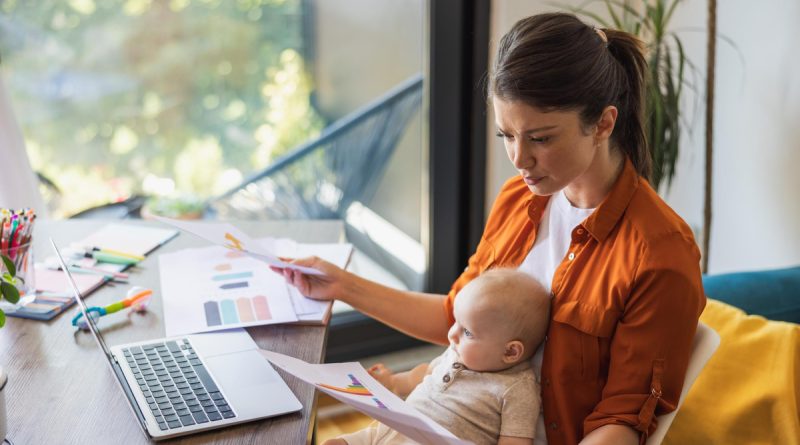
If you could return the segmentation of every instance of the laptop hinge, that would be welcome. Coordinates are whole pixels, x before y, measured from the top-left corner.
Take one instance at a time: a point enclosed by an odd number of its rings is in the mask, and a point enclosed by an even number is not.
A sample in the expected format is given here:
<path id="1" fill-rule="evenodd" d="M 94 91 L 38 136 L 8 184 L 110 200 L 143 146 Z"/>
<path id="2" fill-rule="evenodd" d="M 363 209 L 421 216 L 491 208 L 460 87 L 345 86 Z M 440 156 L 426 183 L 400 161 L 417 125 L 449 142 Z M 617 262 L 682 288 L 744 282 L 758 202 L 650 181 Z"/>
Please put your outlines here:
<path id="1" fill-rule="evenodd" d="M 112 367 L 121 386 L 129 402 L 129 404 L 137 417 L 144 432 L 147 437 L 150 438 L 147 428 L 146 420 L 136 400 L 125 376 L 116 358 L 112 353 L 112 361 L 113 359 Z"/>

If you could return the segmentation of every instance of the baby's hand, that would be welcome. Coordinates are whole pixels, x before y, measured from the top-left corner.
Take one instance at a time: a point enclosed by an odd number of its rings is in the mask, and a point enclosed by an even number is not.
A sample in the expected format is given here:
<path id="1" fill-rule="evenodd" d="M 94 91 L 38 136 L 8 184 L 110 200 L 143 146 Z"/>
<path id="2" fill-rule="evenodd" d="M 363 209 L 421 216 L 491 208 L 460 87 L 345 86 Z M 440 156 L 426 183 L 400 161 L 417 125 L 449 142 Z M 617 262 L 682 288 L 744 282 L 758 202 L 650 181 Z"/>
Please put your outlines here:
<path id="1" fill-rule="evenodd" d="M 368 369 L 369 374 L 374 378 L 380 383 L 391 391 L 394 391 L 394 373 L 384 365 L 381 363 L 374 365 Z"/>

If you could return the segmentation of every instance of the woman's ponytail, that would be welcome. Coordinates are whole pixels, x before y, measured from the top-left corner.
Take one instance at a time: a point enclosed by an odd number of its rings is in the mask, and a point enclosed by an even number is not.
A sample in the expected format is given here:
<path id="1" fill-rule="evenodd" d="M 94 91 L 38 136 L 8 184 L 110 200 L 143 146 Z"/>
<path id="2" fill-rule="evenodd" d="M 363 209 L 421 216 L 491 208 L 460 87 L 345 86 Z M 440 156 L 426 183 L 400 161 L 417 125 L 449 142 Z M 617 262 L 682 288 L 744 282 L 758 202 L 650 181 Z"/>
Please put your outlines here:
<path id="1" fill-rule="evenodd" d="M 607 37 L 607 46 L 609 53 L 618 61 L 625 78 L 620 80 L 627 85 L 618 98 L 618 106 L 620 114 L 617 120 L 618 125 L 615 131 L 617 144 L 625 153 L 641 176 L 649 179 L 651 172 L 651 158 L 646 135 L 645 112 L 645 98 L 648 66 L 644 54 L 644 45 L 639 39 L 628 33 L 611 29 L 602 29 Z"/>

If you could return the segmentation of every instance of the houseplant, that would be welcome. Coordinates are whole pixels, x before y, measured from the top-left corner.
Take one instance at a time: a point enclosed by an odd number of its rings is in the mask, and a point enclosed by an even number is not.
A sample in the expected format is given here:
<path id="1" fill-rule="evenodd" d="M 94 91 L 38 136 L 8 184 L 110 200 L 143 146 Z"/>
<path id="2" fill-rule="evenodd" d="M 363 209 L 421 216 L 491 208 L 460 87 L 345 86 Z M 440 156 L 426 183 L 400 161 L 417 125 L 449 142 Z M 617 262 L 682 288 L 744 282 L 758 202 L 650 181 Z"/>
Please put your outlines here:
<path id="1" fill-rule="evenodd" d="M 16 276 L 16 268 L 12 260 L 8 257 L 4 255 L 0 255 L 6 270 L 0 276 L 0 299 L 5 299 L 12 304 L 16 304 L 20 298 L 20 294 L 16 287 L 17 282 L 22 279 Z M 7 381 L 7 377 L 1 366 L 0 368 L 0 439 L 5 439 L 7 431 L 7 423 L 5 398 L 3 390 Z M 0 328 L 4 326 L 5 322 L 5 314 L 0 308 Z"/>
<path id="2" fill-rule="evenodd" d="M 20 294 L 17 285 L 23 279 L 16 276 L 16 268 L 13 261 L 5 255 L 1 255 L 5 269 L 0 277 L 0 299 L 4 299 L 13 304 L 17 304 L 20 298 Z M 0 328 L 4 326 L 5 322 L 5 314 L 0 307 Z"/>
<path id="3" fill-rule="evenodd" d="M 169 218 L 189 220 L 194 219 L 201 219 L 205 208 L 205 201 L 199 197 L 191 194 L 176 194 L 172 195 L 155 196 L 148 199 L 141 212 L 142 218 L 147 219 L 152 215 L 164 216 Z"/>
<path id="4" fill-rule="evenodd" d="M 606 7 L 610 21 L 598 14 L 584 9 L 590 2 L 571 10 L 575 13 L 589 17 L 604 27 L 623 30 L 639 37 L 647 46 L 648 72 L 646 90 L 646 103 L 647 137 L 653 163 L 650 181 L 654 189 L 658 190 L 663 183 L 669 186 L 674 175 L 679 149 L 680 134 L 681 100 L 683 88 L 689 85 L 685 76 L 687 66 L 692 70 L 693 65 L 686 58 L 681 40 L 676 34 L 668 29 L 671 18 L 680 0 L 600 0 Z"/>

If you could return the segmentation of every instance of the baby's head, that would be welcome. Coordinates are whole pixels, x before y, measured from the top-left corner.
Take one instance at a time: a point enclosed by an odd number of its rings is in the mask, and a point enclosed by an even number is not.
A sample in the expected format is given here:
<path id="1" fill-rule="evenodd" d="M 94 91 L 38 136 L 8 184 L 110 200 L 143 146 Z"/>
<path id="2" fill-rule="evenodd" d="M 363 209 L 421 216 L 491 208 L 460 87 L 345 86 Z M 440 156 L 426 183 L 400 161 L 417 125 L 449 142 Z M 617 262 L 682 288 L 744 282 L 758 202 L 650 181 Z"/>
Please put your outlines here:
<path id="1" fill-rule="evenodd" d="M 534 279 L 525 273 L 512 269 L 495 269 L 486 272 L 466 285 L 459 293 L 455 301 L 454 310 L 455 322 L 448 334 L 451 345 L 460 356 L 460 361 L 468 368 L 475 371 L 498 371 L 503 370 L 531 357 L 545 336 L 549 319 L 550 299 L 545 289 Z"/>

